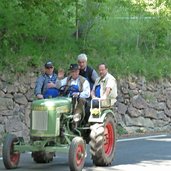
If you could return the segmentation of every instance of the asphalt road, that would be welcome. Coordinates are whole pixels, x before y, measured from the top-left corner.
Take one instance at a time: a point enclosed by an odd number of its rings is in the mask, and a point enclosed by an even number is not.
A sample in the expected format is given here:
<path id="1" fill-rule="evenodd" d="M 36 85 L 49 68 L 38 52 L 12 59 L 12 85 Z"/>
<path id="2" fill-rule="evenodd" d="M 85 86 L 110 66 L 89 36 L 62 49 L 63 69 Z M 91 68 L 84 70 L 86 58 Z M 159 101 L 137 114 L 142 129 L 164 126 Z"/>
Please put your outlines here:
<path id="1" fill-rule="evenodd" d="M 139 137 L 123 139 L 119 139 L 117 142 L 115 157 L 114 162 L 113 160 L 112 166 L 108 167 L 97 167 L 93 166 L 90 155 L 87 148 L 88 154 L 83 171 L 149 171 L 153 170 L 158 171 L 171 171 L 171 135 L 162 134 L 162 135 Z M 16 170 L 29 171 L 34 170 L 41 171 L 45 170 L 52 171 L 69 171 L 67 154 L 57 154 L 52 163 L 46 164 L 37 164 L 32 161 L 31 154 L 26 154 L 22 154 L 20 160 L 19 166 Z M 0 158 L 0 170 L 2 171 L 6 170 L 3 164 L 1 156 Z"/>

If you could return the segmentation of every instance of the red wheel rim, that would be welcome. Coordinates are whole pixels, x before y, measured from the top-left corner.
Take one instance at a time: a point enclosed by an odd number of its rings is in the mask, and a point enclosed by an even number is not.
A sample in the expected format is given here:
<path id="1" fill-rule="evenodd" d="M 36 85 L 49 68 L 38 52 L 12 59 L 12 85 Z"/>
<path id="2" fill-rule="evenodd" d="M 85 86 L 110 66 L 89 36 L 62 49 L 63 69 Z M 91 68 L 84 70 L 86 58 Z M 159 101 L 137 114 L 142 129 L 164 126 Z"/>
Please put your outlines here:
<path id="1" fill-rule="evenodd" d="M 114 132 L 113 127 L 111 123 L 107 123 L 106 125 L 104 135 L 105 133 L 104 140 L 104 150 L 106 155 L 109 156 L 113 150 L 114 140 Z"/>
<path id="2" fill-rule="evenodd" d="M 11 147 L 10 158 L 12 164 L 13 162 L 14 166 L 18 161 L 20 157 L 20 153 L 16 152 L 13 152 L 13 144 Z"/>
<path id="3" fill-rule="evenodd" d="M 76 152 L 76 163 L 78 167 L 82 162 L 84 158 L 84 149 L 83 145 L 78 145 Z"/>
<path id="4" fill-rule="evenodd" d="M 18 153 L 13 153 L 9 155 L 11 156 L 10 157 L 11 163 L 15 164 L 14 165 L 18 162 L 20 154 Z"/>

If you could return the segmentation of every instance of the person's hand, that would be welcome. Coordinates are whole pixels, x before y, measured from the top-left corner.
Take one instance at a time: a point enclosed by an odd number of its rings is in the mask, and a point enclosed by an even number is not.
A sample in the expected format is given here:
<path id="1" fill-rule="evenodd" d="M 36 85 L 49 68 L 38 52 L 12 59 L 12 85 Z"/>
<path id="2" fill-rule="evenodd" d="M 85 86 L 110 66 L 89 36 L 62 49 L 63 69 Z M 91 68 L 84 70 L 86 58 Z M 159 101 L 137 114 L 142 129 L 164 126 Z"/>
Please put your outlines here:
<path id="1" fill-rule="evenodd" d="M 92 95 L 92 99 L 95 98 L 97 97 L 94 95 Z"/>
<path id="2" fill-rule="evenodd" d="M 65 73 L 63 69 L 59 69 L 58 72 L 58 78 L 59 80 L 64 78 Z"/>
<path id="3" fill-rule="evenodd" d="M 72 94 L 73 97 L 78 97 L 80 93 L 79 92 L 75 92 L 73 93 Z"/>
<path id="4" fill-rule="evenodd" d="M 101 98 L 103 100 L 105 100 L 107 97 L 105 93 Z"/>
<path id="5" fill-rule="evenodd" d="M 42 94 L 38 94 L 36 97 L 39 99 L 43 99 L 43 95 Z"/>
<path id="6" fill-rule="evenodd" d="M 52 88 L 56 86 L 53 82 L 49 82 L 47 85 L 48 88 Z"/>
<path id="7" fill-rule="evenodd" d="M 94 98 L 96 98 L 96 97 L 93 91 L 91 92 L 91 96 L 92 100 Z"/>

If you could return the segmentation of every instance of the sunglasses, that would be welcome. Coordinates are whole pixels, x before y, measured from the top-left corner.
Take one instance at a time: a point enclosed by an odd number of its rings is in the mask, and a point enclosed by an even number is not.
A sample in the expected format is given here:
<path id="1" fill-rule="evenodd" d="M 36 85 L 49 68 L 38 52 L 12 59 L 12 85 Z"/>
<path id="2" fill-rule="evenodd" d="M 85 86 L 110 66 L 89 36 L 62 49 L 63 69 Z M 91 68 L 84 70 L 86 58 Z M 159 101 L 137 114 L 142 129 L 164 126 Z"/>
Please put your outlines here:
<path id="1" fill-rule="evenodd" d="M 46 69 L 52 69 L 54 67 L 46 67 Z"/>

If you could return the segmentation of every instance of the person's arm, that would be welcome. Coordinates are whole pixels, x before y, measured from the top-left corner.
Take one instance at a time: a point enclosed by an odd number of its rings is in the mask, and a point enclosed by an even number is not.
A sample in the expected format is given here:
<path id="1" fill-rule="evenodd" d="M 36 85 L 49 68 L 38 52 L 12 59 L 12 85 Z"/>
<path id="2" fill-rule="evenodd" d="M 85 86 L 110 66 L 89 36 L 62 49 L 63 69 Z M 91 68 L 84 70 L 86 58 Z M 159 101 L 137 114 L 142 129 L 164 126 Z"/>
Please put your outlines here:
<path id="1" fill-rule="evenodd" d="M 114 79 L 113 83 L 113 87 L 112 88 L 114 93 L 114 97 L 116 100 L 117 95 L 118 97 L 117 92 L 117 83 L 115 79 Z"/>
<path id="2" fill-rule="evenodd" d="M 63 69 L 59 69 L 58 72 L 56 83 L 56 87 L 59 88 L 62 86 L 66 85 L 67 81 L 67 77 L 63 77 L 65 76 L 65 73 Z"/>
<path id="3" fill-rule="evenodd" d="M 50 82 L 47 84 L 47 88 L 55 88 L 56 86 L 57 85 L 52 82 Z"/>
<path id="4" fill-rule="evenodd" d="M 89 98 L 90 96 L 90 85 L 88 81 L 86 79 L 83 84 L 83 90 L 80 94 L 80 98 Z"/>
<path id="5" fill-rule="evenodd" d="M 94 83 L 95 81 L 98 77 L 98 76 L 97 72 L 93 69 L 92 73 L 91 78 L 93 81 Z"/>
<path id="6" fill-rule="evenodd" d="M 99 83 L 99 79 L 96 79 L 95 84 L 94 84 L 92 89 L 91 92 L 91 96 L 92 98 L 96 98 L 95 93 L 95 86 L 96 88 L 98 81 Z"/>
<path id="7" fill-rule="evenodd" d="M 111 87 L 106 87 L 105 91 L 102 96 L 101 98 L 104 99 L 106 99 L 110 93 L 111 89 Z"/>
<path id="8" fill-rule="evenodd" d="M 64 79 L 65 75 L 65 71 L 63 69 L 59 69 L 58 72 L 57 78 L 60 80 Z"/>
<path id="9" fill-rule="evenodd" d="M 47 88 L 56 88 L 56 84 L 57 76 L 54 72 L 51 78 L 50 77 L 48 83 L 47 84 Z"/>
<path id="10" fill-rule="evenodd" d="M 37 78 L 34 92 L 35 96 L 39 99 L 42 99 L 43 98 L 42 91 L 43 86 L 44 82 L 44 79 L 46 79 L 42 76 L 41 76 Z"/>
<path id="11" fill-rule="evenodd" d="M 91 97 L 94 98 L 95 98 L 95 95 L 94 86 L 91 92 Z"/>
<path id="12" fill-rule="evenodd" d="M 115 96 L 114 98 L 118 97 L 117 96 L 117 87 L 116 80 L 112 78 L 113 79 L 109 79 L 106 85 L 106 87 L 105 91 L 102 96 L 102 99 L 106 99 L 109 95 L 112 90 L 114 90 L 114 95 L 115 93 L 114 97 Z"/>
<path id="13" fill-rule="evenodd" d="M 56 82 L 56 86 L 58 89 L 62 86 L 66 85 L 67 83 L 67 77 L 66 77 L 62 79 L 57 79 Z"/>

